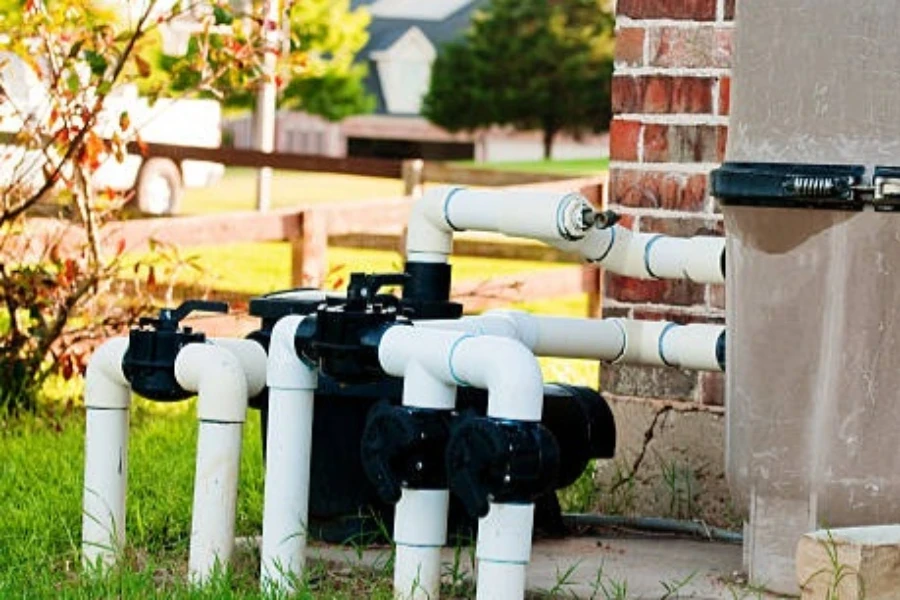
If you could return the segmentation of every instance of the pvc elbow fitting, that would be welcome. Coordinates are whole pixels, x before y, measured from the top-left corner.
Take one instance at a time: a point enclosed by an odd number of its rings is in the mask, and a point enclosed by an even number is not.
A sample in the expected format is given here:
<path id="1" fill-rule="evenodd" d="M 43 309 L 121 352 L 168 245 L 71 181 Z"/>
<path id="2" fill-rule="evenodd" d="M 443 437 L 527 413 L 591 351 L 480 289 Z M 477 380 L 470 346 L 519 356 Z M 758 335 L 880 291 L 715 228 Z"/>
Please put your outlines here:
<path id="1" fill-rule="evenodd" d="M 108 409 L 128 409 L 131 403 L 131 387 L 122 370 L 122 361 L 129 344 L 128 338 L 122 337 L 117 337 L 108 340 L 99 346 L 94 352 L 88 364 L 85 380 L 85 404 L 87 408 Z"/>
<path id="2" fill-rule="evenodd" d="M 245 422 L 248 399 L 247 379 L 240 361 L 227 349 L 210 344 L 188 344 L 179 352 L 174 365 L 176 380 L 184 389 L 197 392 L 199 397 L 197 411 L 200 420 L 230 423 L 241 423 Z"/>

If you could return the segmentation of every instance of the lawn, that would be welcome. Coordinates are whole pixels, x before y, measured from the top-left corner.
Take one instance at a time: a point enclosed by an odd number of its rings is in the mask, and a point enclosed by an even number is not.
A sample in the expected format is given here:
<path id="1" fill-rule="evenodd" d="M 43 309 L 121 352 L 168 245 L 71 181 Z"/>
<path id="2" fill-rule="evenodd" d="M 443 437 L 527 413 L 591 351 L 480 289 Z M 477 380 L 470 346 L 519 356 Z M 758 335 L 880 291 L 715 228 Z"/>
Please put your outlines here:
<path id="1" fill-rule="evenodd" d="M 455 163 L 465 167 L 521 172 L 571 175 L 576 176 L 600 174 L 608 170 L 609 158 L 598 158 L 596 159 L 548 160 L 526 161 L 502 161 L 486 162 L 462 161 Z"/>
<path id="2" fill-rule="evenodd" d="M 281 242 L 265 243 L 246 243 L 216 246 L 202 246 L 180 249 L 166 260 L 166 272 L 174 272 L 179 282 L 206 288 L 252 294 L 266 293 L 291 287 L 290 244 Z M 328 252 L 329 274 L 325 286 L 331 289 L 342 289 L 348 280 L 350 272 L 397 272 L 403 270 L 403 258 L 395 251 L 329 247 Z M 452 257 L 454 281 L 479 281 L 497 277 L 572 267 L 571 264 L 473 257 Z"/>
<path id="3" fill-rule="evenodd" d="M 403 195 L 403 182 L 399 179 L 391 179 L 344 175 L 276 170 L 273 176 L 271 208 L 285 208 L 312 204 L 398 197 Z M 227 168 L 224 178 L 213 186 L 186 190 L 180 212 L 186 214 L 198 214 L 255 209 L 256 195 L 256 171 L 251 168 Z"/>

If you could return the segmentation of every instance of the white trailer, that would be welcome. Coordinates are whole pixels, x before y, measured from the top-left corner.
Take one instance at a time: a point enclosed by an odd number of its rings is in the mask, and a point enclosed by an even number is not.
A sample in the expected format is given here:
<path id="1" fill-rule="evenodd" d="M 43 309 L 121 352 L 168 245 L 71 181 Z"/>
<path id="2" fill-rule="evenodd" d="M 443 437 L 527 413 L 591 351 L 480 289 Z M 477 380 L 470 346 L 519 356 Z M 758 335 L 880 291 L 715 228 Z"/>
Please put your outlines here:
<path id="1" fill-rule="evenodd" d="M 103 110 L 98 116 L 95 130 L 99 135 L 110 137 L 119 126 L 120 115 L 125 111 L 143 141 L 167 144 L 216 148 L 221 144 L 221 107 L 217 101 L 205 99 L 160 99 L 152 104 L 138 95 L 136 86 L 129 84 L 114 89 L 106 99 Z M 49 117 L 51 104 L 47 87 L 35 71 L 19 57 L 6 51 L 0 54 L 0 190 L 18 181 L 35 188 L 43 183 L 45 165 L 55 159 L 51 152 L 24 147 L 16 137 L 29 119 L 45 119 Z M 166 158 L 128 154 L 121 163 L 113 157 L 108 158 L 93 175 L 91 182 L 94 189 L 134 193 L 131 205 L 142 213 L 153 215 L 165 215 L 177 212 L 184 188 L 210 186 L 224 175 L 224 164 L 189 160 L 176 161 Z"/>

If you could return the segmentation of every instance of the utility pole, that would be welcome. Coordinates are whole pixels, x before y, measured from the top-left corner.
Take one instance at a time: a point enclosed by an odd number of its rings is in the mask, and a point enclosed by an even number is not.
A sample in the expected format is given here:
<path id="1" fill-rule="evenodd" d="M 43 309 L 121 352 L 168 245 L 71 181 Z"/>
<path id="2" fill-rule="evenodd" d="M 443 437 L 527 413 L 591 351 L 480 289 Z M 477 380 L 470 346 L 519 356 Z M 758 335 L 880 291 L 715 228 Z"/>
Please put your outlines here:
<path id="1" fill-rule="evenodd" d="M 278 51 L 281 47 L 281 29 L 280 25 L 281 13 L 279 0 L 265 0 L 264 4 L 262 32 L 265 45 L 265 53 L 263 59 L 263 77 L 257 93 L 253 116 L 254 147 L 263 152 L 270 153 L 274 149 L 277 85 L 275 81 Z M 257 175 L 257 196 L 256 205 L 259 212 L 269 211 L 271 201 L 272 167 L 261 167 Z M 244 8 L 252 8 L 252 2 L 244 0 Z"/>

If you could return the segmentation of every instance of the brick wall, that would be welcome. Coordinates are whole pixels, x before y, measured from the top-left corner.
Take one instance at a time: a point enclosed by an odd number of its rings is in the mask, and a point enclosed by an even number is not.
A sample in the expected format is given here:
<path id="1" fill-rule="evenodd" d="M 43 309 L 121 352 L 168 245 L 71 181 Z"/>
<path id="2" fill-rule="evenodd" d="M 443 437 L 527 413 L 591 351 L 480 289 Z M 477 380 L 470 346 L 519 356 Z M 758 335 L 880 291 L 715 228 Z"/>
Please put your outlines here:
<path id="1" fill-rule="evenodd" d="M 609 204 L 625 216 L 622 223 L 637 230 L 683 236 L 722 232 L 722 219 L 708 193 L 708 174 L 723 158 L 727 133 L 734 6 L 734 0 L 617 0 L 616 63 L 611 95 L 615 116 L 611 128 Z M 692 322 L 722 322 L 724 315 L 724 291 L 721 286 L 707 286 L 678 281 L 641 281 L 606 273 L 604 315 Z M 602 370 L 602 387 L 610 396 L 651 398 L 704 403 L 717 408 L 723 404 L 722 375 L 612 365 Z"/>

